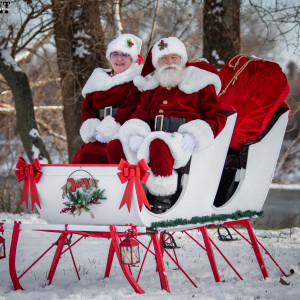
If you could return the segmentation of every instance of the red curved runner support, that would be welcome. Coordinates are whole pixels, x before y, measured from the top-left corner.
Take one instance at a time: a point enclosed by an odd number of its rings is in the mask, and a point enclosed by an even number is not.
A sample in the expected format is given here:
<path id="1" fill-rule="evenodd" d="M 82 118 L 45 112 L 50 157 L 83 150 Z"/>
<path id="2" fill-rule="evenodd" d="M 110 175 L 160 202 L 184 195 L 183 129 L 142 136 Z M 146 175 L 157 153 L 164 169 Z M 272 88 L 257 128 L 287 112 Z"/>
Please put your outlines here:
<path id="1" fill-rule="evenodd" d="M 256 237 L 254 233 L 249 219 L 244 221 L 245 227 L 247 228 L 248 234 L 250 238 L 252 245 L 252 247 L 254 251 L 264 279 L 265 279 L 268 277 L 268 273 L 260 250 L 259 247 Z"/>
<path id="2" fill-rule="evenodd" d="M 16 290 L 20 289 L 23 290 L 23 289 L 19 281 L 19 279 L 16 272 L 15 261 L 16 257 L 16 253 L 18 241 L 20 230 L 20 226 L 21 222 L 15 222 L 14 225 L 12 236 L 10 251 L 9 258 L 9 270 L 12 282 L 15 289 Z"/>
<path id="3" fill-rule="evenodd" d="M 48 284 L 49 286 L 52 282 L 55 272 L 63 250 L 64 245 L 68 235 L 68 233 L 62 233 L 62 234 L 59 239 L 55 254 L 52 262 L 50 270 L 48 276 L 47 281 L 48 279 Z"/>
<path id="4" fill-rule="evenodd" d="M 220 278 L 217 267 L 213 251 L 208 234 L 205 226 L 203 226 L 199 228 L 202 234 L 206 250 L 214 277 L 216 282 L 220 282 Z"/>
<path id="5" fill-rule="evenodd" d="M 120 242 L 119 241 L 119 237 L 117 233 L 116 232 L 115 226 L 110 226 L 110 231 L 112 240 L 112 244 L 114 247 L 115 252 L 117 256 L 119 263 L 124 274 L 126 278 L 132 287 L 133 287 L 134 291 L 140 294 L 144 294 L 145 292 L 138 284 L 134 278 L 133 277 L 128 266 L 121 263 L 121 259 L 119 250 L 119 246 Z"/>
<path id="6" fill-rule="evenodd" d="M 109 277 L 112 264 L 115 251 L 114 248 L 113 242 L 111 241 L 108 255 L 106 268 L 104 278 L 105 278 Z"/>
<path id="7" fill-rule="evenodd" d="M 150 238 L 152 238 L 155 252 L 155 257 L 160 278 L 161 286 L 161 288 L 167 291 L 168 292 L 170 292 L 169 286 L 164 265 L 163 258 L 163 254 L 162 256 L 163 251 L 160 250 L 164 248 L 162 248 L 160 243 L 159 242 L 158 236 L 159 235 L 155 234 Z"/>

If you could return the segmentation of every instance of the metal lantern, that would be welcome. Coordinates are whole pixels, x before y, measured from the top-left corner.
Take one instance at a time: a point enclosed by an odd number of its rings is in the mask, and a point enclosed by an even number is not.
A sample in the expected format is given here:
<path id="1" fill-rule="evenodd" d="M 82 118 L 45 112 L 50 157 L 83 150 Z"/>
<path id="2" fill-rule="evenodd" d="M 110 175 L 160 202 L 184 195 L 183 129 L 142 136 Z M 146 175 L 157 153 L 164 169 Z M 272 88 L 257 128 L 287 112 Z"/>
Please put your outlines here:
<path id="1" fill-rule="evenodd" d="M 5 244 L 5 240 L 1 235 L 0 237 L 0 259 L 6 258 Z"/>
<path id="2" fill-rule="evenodd" d="M 122 264 L 130 265 L 134 265 L 139 263 L 140 261 L 139 244 L 130 234 L 125 237 L 125 238 L 120 244 L 120 248 L 121 260 Z"/>

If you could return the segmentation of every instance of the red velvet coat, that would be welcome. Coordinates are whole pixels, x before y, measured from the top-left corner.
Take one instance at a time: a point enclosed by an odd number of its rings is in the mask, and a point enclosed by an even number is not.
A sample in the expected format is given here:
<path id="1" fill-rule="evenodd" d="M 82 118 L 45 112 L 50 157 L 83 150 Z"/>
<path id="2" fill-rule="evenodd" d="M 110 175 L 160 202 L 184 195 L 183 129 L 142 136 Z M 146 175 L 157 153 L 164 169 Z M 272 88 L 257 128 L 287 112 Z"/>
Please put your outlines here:
<path id="1" fill-rule="evenodd" d="M 81 117 L 82 115 L 82 122 L 83 122 L 90 118 L 95 118 L 96 111 L 104 108 L 108 106 L 112 106 L 114 108 L 119 108 L 117 113 L 114 117 L 116 122 L 120 123 L 122 125 L 125 121 L 129 119 L 131 115 L 134 111 L 139 102 L 140 96 L 140 92 L 134 85 L 132 81 L 126 83 L 115 86 L 106 91 L 98 91 L 91 93 L 87 94 L 82 104 Z"/>
<path id="2" fill-rule="evenodd" d="M 144 79 L 139 77 L 135 78 L 135 84 L 143 91 L 141 95 L 141 101 L 131 119 L 124 124 L 120 130 L 119 134 L 126 157 L 132 164 L 144 157 L 149 162 L 149 146 L 153 139 L 162 139 L 169 147 L 172 155 L 175 161 L 174 166 L 175 169 L 185 165 L 187 160 L 190 158 L 190 153 L 185 153 L 181 147 L 181 140 L 184 134 L 190 134 L 195 142 L 195 151 L 201 150 L 207 148 L 224 127 L 227 119 L 226 113 L 223 108 L 217 96 L 221 86 L 221 82 L 216 69 L 203 68 L 197 64 L 186 67 L 184 76 L 180 83 L 176 87 L 168 89 L 160 86 L 158 79 L 156 74 L 149 78 Z M 168 135 L 161 131 L 157 131 L 150 134 L 150 120 L 158 115 L 163 115 L 166 117 L 183 117 L 187 119 L 187 123 L 181 125 L 178 129 L 178 135 Z M 137 135 L 145 138 L 143 143 L 136 154 L 128 146 L 131 135 Z"/>
<path id="3" fill-rule="evenodd" d="M 114 117 L 114 121 L 121 125 L 130 118 L 140 100 L 140 93 L 132 81 L 137 72 L 140 73 L 141 69 L 136 67 L 135 65 L 133 70 L 129 69 L 126 71 L 113 77 L 109 77 L 107 70 L 97 68 L 91 76 L 83 90 L 85 97 L 82 106 L 81 114 L 83 125 L 81 126 L 87 125 L 90 120 L 100 122 L 96 120 L 96 112 L 100 109 L 110 106 L 114 108 L 119 108 L 117 113 Z M 73 159 L 72 163 L 77 164 L 109 164 L 106 152 L 107 143 L 100 143 L 93 138 L 89 140 L 86 140 L 84 145 L 80 149 Z M 94 132 L 94 128 L 88 128 L 91 126 L 86 126 L 85 130 L 87 129 Z M 83 138 L 83 131 L 81 131 L 81 135 Z"/>
<path id="4" fill-rule="evenodd" d="M 153 90 L 148 90 L 142 93 L 141 97 L 141 101 L 132 117 L 141 119 L 149 124 L 149 119 L 162 114 L 167 117 L 185 117 L 189 123 L 190 120 L 201 119 L 207 122 L 212 127 L 215 138 L 225 125 L 227 117 L 216 95 L 215 88 L 211 85 L 209 85 L 195 93 L 187 94 L 179 89 L 178 86 L 169 90 L 160 86 Z"/>

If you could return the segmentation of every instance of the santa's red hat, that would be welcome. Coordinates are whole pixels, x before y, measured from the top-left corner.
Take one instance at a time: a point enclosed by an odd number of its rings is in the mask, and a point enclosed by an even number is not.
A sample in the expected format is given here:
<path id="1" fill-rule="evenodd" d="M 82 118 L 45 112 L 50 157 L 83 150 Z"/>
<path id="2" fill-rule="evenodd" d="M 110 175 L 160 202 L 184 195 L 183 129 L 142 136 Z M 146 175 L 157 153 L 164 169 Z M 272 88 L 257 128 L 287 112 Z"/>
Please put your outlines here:
<path id="1" fill-rule="evenodd" d="M 108 45 L 106 53 L 106 57 L 110 62 L 110 53 L 115 52 L 119 51 L 130 55 L 133 61 L 137 61 L 141 50 L 142 44 L 142 40 L 136 36 L 132 34 L 123 34 L 118 37 L 110 42 Z"/>

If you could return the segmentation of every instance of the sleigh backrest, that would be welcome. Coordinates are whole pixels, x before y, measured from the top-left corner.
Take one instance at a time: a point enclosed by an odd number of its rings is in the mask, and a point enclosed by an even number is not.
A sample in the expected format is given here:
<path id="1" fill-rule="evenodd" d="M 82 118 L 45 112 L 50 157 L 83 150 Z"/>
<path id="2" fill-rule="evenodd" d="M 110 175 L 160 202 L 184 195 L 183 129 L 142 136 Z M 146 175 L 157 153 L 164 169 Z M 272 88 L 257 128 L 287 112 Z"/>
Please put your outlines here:
<path id="1" fill-rule="evenodd" d="M 221 102 L 233 106 L 237 112 L 237 120 L 230 144 L 230 148 L 236 150 L 240 150 L 243 144 L 254 141 L 264 130 L 271 119 L 275 112 L 280 106 L 289 93 L 289 88 L 286 77 L 279 65 L 273 62 L 263 60 L 256 58 L 243 55 L 237 55 L 229 60 L 220 71 L 220 76 L 222 83 L 222 90 L 219 95 Z"/>

